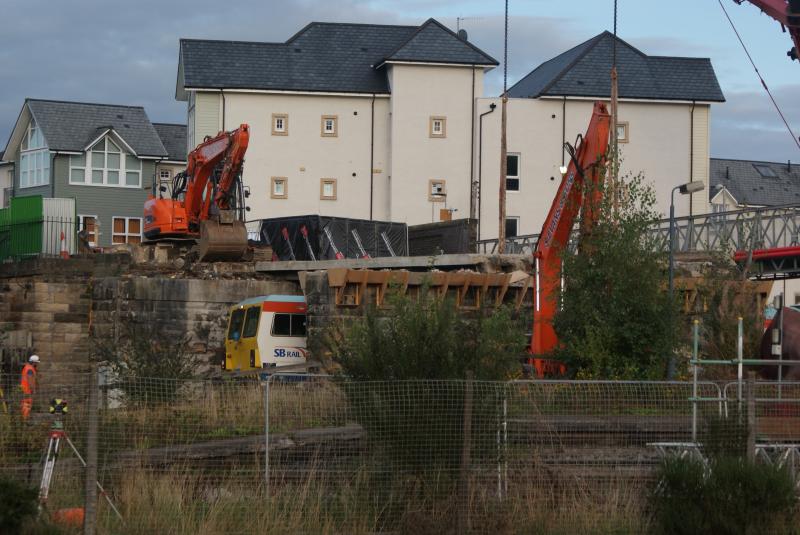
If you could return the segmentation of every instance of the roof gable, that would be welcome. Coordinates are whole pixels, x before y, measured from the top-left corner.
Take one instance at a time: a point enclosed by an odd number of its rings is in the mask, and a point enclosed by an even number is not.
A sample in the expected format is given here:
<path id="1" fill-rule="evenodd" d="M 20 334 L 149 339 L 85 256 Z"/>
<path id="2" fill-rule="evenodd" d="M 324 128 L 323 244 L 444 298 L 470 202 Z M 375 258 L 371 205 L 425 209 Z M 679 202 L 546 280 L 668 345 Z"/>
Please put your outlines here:
<path id="1" fill-rule="evenodd" d="M 29 110 L 44 136 L 51 151 L 83 152 L 89 144 L 107 131 L 113 130 L 138 156 L 165 157 L 167 153 L 142 107 L 141 107 L 30 99 L 26 99 L 25 105 Z"/>
<path id="2" fill-rule="evenodd" d="M 461 39 L 453 32 L 434 19 L 430 19 L 422 25 L 399 47 L 387 57 L 385 61 L 401 61 L 450 63 L 474 65 L 499 65 L 496 60 L 467 41 Z"/>
<path id="3" fill-rule="evenodd" d="M 390 90 L 385 71 L 376 68 L 391 56 L 393 60 L 495 65 L 495 61 L 472 45 L 461 40 L 445 27 L 431 19 L 420 27 L 388 25 L 312 22 L 284 43 L 275 43 L 181 39 L 176 97 L 184 100 L 184 89 L 247 89 L 387 94 Z"/>
<path id="4" fill-rule="evenodd" d="M 619 97 L 624 98 L 661 100 L 698 100 L 716 102 L 725 101 L 709 58 L 697 58 L 648 56 L 607 31 L 542 64 L 509 89 L 509 96 L 520 98 L 536 98 L 544 96 L 569 96 L 609 98 L 611 86 L 610 75 L 613 59 L 614 39 L 617 43 L 617 68 L 619 75 Z"/>
<path id="5" fill-rule="evenodd" d="M 728 159 L 710 158 L 709 195 L 710 200 L 723 188 L 742 205 L 765 206 L 773 206 L 800 202 L 800 166 L 795 164 Z M 755 166 L 762 166 L 771 170 L 775 176 L 763 176 Z"/>

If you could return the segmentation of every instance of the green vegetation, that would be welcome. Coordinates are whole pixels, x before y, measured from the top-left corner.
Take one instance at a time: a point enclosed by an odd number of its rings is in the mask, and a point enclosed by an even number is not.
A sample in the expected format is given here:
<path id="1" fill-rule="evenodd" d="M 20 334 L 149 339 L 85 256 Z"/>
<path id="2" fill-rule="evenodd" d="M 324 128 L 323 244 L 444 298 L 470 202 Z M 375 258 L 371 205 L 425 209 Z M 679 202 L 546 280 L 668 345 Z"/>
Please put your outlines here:
<path id="1" fill-rule="evenodd" d="M 22 526 L 28 519 L 32 519 L 37 514 L 37 489 L 25 486 L 13 480 L 0 478 L 0 533 L 18 533 Z"/>
<path id="2" fill-rule="evenodd" d="M 168 331 L 163 323 L 153 319 L 142 323 L 131 321 L 121 322 L 121 332 L 118 338 L 93 336 L 93 357 L 109 368 L 119 389 L 123 390 L 129 402 L 156 401 L 171 402 L 178 398 L 180 394 L 169 381 L 174 380 L 188 379 L 197 375 L 199 361 L 190 348 L 191 336 L 184 333 L 176 333 Z"/>
<path id="3" fill-rule="evenodd" d="M 661 252 L 650 229 L 659 216 L 655 209 L 655 194 L 652 186 L 645 184 L 642 175 L 621 182 L 623 186 L 617 202 L 613 202 L 607 185 L 598 212 L 597 223 L 579 245 L 580 252 L 566 252 L 563 258 L 564 291 L 560 294 L 562 305 L 553 322 L 561 344 L 554 356 L 568 364 L 578 378 L 620 380 L 663 378 L 677 339 L 677 306 L 666 290 L 668 286 L 667 255 Z"/>
<path id="4" fill-rule="evenodd" d="M 711 415 L 706 420 L 701 442 L 704 461 L 694 457 L 679 458 L 673 457 L 664 460 L 657 472 L 658 484 L 653 491 L 650 498 L 656 532 L 665 535 L 746 535 L 766 533 L 779 534 L 797 534 L 797 502 L 793 476 L 786 468 L 767 463 L 757 463 L 746 458 L 747 442 L 746 415 L 734 412 L 727 418 Z"/>

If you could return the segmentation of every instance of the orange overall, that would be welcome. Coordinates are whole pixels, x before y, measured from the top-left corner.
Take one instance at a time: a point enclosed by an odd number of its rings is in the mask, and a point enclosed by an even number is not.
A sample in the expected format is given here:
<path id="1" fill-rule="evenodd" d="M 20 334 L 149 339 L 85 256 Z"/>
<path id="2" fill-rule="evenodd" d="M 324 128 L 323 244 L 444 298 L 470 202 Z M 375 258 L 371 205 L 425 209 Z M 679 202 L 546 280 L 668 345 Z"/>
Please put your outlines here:
<path id="1" fill-rule="evenodd" d="M 20 382 L 20 387 L 22 394 L 21 413 L 23 420 L 27 420 L 31 411 L 33 403 L 33 395 L 36 389 L 36 369 L 32 364 L 28 363 L 23 367 Z"/>

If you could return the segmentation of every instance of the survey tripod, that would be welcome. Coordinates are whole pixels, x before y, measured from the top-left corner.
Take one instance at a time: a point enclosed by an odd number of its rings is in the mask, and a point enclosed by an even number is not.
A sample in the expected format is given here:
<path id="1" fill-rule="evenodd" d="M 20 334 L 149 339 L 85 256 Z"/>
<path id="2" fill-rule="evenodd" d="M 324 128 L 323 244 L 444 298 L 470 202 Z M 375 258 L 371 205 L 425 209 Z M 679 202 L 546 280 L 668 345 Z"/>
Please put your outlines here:
<path id="1" fill-rule="evenodd" d="M 57 460 L 64 443 L 68 445 L 82 465 L 86 468 L 86 463 L 71 440 L 66 434 L 63 423 L 63 418 L 68 412 L 68 406 L 66 401 L 62 399 L 53 399 L 50 404 L 49 411 L 53 416 L 53 422 L 51 426 L 44 464 L 39 492 L 39 511 L 41 512 L 45 506 L 48 498 L 51 483 Z M 100 483 L 96 481 L 98 489 L 118 518 L 122 520 L 121 515 Z"/>

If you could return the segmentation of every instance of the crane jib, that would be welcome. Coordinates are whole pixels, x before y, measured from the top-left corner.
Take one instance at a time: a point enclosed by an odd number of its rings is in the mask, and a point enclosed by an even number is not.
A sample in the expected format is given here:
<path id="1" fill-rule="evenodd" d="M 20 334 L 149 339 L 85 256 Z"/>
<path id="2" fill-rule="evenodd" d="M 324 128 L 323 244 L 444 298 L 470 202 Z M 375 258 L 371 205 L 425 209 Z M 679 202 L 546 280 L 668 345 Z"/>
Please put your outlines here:
<path id="1" fill-rule="evenodd" d="M 545 235 L 545 246 L 550 246 L 560 219 L 564 207 L 567 201 L 575 176 L 575 170 L 572 170 L 568 176 L 563 189 L 562 194 L 557 205 L 550 223 L 547 228 Z"/>

